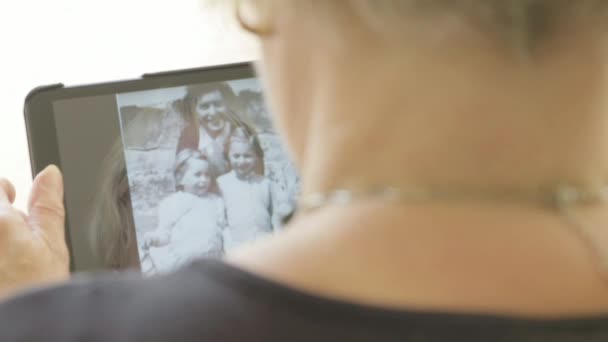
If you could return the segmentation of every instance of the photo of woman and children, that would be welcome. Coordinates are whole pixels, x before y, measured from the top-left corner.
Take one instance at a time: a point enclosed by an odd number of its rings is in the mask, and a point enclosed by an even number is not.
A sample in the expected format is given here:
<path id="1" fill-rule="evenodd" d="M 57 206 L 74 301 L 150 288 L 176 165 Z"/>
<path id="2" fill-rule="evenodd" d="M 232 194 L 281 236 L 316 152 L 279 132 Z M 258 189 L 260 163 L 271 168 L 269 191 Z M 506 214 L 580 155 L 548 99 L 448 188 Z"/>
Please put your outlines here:
<path id="1" fill-rule="evenodd" d="M 280 230 L 282 218 L 293 211 L 299 185 L 299 179 L 271 125 L 258 82 L 255 78 L 117 95 L 122 131 L 123 146 L 141 271 L 146 275 L 167 273 L 199 257 L 218 257 L 232 248 Z"/>

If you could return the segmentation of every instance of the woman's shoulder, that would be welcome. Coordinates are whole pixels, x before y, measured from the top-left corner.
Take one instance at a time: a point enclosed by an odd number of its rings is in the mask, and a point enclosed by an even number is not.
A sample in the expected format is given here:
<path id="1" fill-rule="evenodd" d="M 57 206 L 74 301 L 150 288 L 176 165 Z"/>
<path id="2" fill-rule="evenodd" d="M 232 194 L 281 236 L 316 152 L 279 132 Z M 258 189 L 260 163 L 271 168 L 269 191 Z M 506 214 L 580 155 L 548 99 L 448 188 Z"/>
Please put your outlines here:
<path id="1" fill-rule="evenodd" d="M 317 296 L 276 283 L 220 261 L 202 260 L 171 274 L 146 280 L 135 274 L 86 277 L 61 286 L 35 291 L 0 304 L 0 341 L 79 341 L 85 335 L 87 341 L 104 341 L 121 340 L 153 342 L 174 340 L 181 341 L 207 340 L 220 342 L 227 341 L 411 341 L 423 339 L 428 342 L 451 341 L 542 341 L 563 342 L 608 340 L 608 317 L 602 316 L 563 320 L 535 320 L 515 317 L 423 311 L 405 311 L 366 306 Z"/>
<path id="2" fill-rule="evenodd" d="M 146 279 L 137 274 L 110 274 L 91 276 L 81 276 L 64 285 L 33 291 L 0 304 L 0 341 L 79 341 L 86 335 L 85 341 L 145 341 L 149 342 L 174 340 L 181 341 L 207 340 L 220 341 L 230 341 L 230 339 L 213 338 L 220 336 L 210 332 L 222 324 L 227 324 L 212 318 L 217 314 L 221 316 L 226 313 L 226 291 L 218 287 L 213 275 L 207 275 L 205 271 L 189 269 L 164 276 Z M 200 317 L 210 318 L 201 321 Z"/>

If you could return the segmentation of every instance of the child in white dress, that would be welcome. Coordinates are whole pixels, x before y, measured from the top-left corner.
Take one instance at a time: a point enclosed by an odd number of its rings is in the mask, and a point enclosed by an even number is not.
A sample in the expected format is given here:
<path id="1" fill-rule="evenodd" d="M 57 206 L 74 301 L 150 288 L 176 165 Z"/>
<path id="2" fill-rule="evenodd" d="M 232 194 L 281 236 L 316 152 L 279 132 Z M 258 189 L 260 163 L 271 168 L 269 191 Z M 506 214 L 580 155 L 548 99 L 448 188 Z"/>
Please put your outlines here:
<path id="1" fill-rule="evenodd" d="M 159 221 L 157 229 L 147 233 L 144 237 L 143 248 L 145 252 L 145 260 L 142 260 L 142 272 L 148 275 L 168 272 L 197 258 L 209 256 L 219 256 L 223 254 L 222 231 L 225 225 L 224 206 L 222 199 L 213 192 L 213 180 L 210 174 L 210 164 L 199 151 L 187 149 L 181 151 L 176 158 L 175 170 L 176 192 L 163 199 L 159 206 L 158 213 Z"/>
<path id="2" fill-rule="evenodd" d="M 226 207 L 227 227 L 224 231 L 224 249 L 228 250 L 245 242 L 251 241 L 261 236 L 272 233 L 277 225 L 278 217 L 273 215 L 274 199 L 270 181 L 264 177 L 263 166 L 263 152 L 256 137 L 240 133 L 234 135 L 230 138 L 227 150 L 229 163 L 232 169 L 230 172 L 219 177 L 217 182 Z"/>

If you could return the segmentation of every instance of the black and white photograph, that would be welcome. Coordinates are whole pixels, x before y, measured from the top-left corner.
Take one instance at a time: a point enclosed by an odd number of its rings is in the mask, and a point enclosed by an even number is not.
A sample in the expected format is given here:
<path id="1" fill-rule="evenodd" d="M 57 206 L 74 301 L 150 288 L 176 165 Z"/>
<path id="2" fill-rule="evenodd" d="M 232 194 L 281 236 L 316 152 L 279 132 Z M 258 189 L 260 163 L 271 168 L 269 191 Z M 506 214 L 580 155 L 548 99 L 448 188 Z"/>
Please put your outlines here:
<path id="1" fill-rule="evenodd" d="M 145 276 L 166 273 L 201 257 L 219 257 L 232 248 L 280 231 L 282 218 L 292 213 L 299 190 L 299 177 L 272 125 L 270 114 L 264 101 L 260 85 L 256 79 L 243 79 L 129 93 L 117 94 L 125 160 L 141 269 Z"/>

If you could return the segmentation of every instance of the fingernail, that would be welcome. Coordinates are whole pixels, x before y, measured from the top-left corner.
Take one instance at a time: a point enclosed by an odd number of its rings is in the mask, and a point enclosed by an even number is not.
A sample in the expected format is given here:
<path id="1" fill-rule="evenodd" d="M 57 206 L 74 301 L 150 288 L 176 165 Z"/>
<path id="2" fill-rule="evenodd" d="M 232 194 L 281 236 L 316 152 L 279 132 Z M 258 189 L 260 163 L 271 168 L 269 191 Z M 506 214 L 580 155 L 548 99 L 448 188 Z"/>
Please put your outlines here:
<path id="1" fill-rule="evenodd" d="M 49 190 L 62 195 L 63 197 L 63 180 L 61 172 L 56 165 L 49 165 L 41 172 L 40 176 L 42 177 L 41 182 L 43 186 Z"/>

